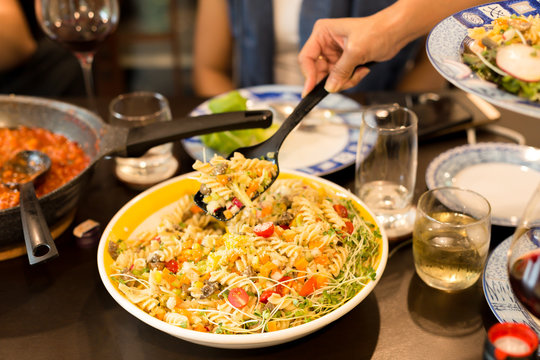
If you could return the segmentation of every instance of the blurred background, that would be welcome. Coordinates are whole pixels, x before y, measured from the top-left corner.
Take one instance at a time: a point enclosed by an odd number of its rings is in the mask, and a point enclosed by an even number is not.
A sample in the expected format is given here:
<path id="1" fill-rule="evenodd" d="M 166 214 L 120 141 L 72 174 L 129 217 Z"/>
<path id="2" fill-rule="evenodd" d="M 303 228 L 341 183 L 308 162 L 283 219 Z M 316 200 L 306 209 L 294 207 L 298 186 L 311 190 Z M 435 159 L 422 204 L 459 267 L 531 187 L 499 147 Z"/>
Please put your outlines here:
<path id="1" fill-rule="evenodd" d="M 120 93 L 137 90 L 145 90 L 159 92 L 168 97 L 185 94 L 192 94 L 191 82 L 192 48 L 192 42 L 197 0 L 121 0 L 120 22 L 117 31 L 101 46 L 96 55 L 94 64 L 96 92 L 98 96 L 114 96 Z"/>

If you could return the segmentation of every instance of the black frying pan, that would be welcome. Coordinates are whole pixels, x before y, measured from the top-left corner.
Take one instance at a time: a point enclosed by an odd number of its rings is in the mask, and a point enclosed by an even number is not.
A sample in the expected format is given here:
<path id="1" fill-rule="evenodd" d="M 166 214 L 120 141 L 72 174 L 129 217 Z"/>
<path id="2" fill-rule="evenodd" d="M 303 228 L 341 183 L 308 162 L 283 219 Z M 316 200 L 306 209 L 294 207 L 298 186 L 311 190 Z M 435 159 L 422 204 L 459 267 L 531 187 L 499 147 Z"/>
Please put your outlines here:
<path id="1" fill-rule="evenodd" d="M 225 130 L 242 129 L 271 126 L 272 114 L 269 110 L 238 112 L 188 117 L 167 122 L 156 123 L 136 128 L 127 128 L 105 124 L 98 115 L 85 109 L 67 103 L 41 98 L 18 96 L 0 96 L 0 127 L 16 127 L 20 125 L 43 128 L 65 136 L 69 139 L 78 143 L 90 158 L 90 164 L 77 176 L 59 188 L 42 197 L 39 201 L 47 222 L 51 226 L 65 220 L 75 209 L 82 189 L 89 181 L 91 169 L 96 162 L 108 155 L 139 156 L 153 146 L 201 134 Z M 23 238 L 19 206 L 0 211 L 0 248 L 19 242 L 22 244 Z"/>

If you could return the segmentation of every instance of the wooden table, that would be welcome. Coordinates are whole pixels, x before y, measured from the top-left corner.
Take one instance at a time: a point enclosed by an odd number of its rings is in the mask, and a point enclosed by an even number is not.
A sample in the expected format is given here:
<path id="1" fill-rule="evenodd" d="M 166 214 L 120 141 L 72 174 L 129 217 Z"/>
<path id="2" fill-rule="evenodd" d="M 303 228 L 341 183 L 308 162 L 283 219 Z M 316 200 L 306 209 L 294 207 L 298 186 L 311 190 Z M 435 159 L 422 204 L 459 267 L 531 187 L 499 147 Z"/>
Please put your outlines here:
<path id="1" fill-rule="evenodd" d="M 96 262 L 97 243 L 82 245 L 72 234 L 73 227 L 85 220 L 92 219 L 100 223 L 102 231 L 115 213 L 138 192 L 128 188 L 114 178 L 112 159 L 102 159 L 95 167 L 93 176 L 80 202 L 73 224 L 57 241 L 60 257 L 44 265 L 32 267 L 25 256 L 0 262 L 0 359 L 130 359 L 369 359 L 481 359 L 486 331 L 496 320 L 484 299 L 480 281 L 472 289 L 456 294 L 447 294 L 430 288 L 415 274 L 411 246 L 406 243 L 394 244 L 383 276 L 373 292 L 350 313 L 323 329 L 304 338 L 278 346 L 251 350 L 225 350 L 199 346 L 167 335 L 136 319 L 117 304 L 105 289 L 99 277 Z M 415 199 L 426 189 L 424 174 L 429 162 L 440 153 L 466 142 L 466 136 L 462 132 L 420 144 L 418 171 Z M 540 147 L 540 120 L 501 110 L 502 119 L 497 123 L 523 133 L 528 145 Z M 170 99 L 174 116 L 183 116 L 203 100 L 194 98 Z M 345 187 L 352 188 L 354 169 L 350 167 L 324 177 Z M 175 153 L 181 164 L 178 174 L 190 171 L 193 160 L 185 152 L 180 144 L 175 144 Z M 513 228 L 493 226 L 491 249 L 512 234 Z M 494 134 L 478 131 L 478 141 L 509 141 Z"/>

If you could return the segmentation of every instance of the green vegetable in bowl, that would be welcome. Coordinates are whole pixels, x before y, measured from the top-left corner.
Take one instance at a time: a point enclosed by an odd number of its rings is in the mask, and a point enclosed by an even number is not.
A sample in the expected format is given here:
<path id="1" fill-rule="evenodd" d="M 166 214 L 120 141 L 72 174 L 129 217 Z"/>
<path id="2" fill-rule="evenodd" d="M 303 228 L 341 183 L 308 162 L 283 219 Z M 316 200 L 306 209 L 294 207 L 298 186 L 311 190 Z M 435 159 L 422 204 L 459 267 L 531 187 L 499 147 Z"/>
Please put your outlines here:
<path id="1" fill-rule="evenodd" d="M 260 129 L 238 130 L 219 132 L 200 136 L 204 145 L 213 149 L 222 155 L 226 156 L 236 149 L 242 147 L 254 145 L 265 140 L 273 134 L 278 127 L 274 123 L 269 129 Z"/>
<path id="2" fill-rule="evenodd" d="M 209 108 L 212 113 L 217 113 L 237 111 L 243 111 L 247 110 L 247 99 L 242 96 L 238 91 L 234 90 L 227 93 L 221 96 L 219 96 L 209 101 Z"/>
<path id="3" fill-rule="evenodd" d="M 200 136 L 202 143 L 206 146 L 216 151 L 221 155 L 226 156 L 236 149 L 242 147 L 254 145 L 263 141 L 270 137 L 277 129 L 278 125 L 274 124 L 266 129 L 254 129 L 226 131 L 213 133 Z M 247 110 L 247 99 L 242 96 L 238 91 L 235 90 L 215 98 L 209 101 L 209 108 L 212 113 L 228 112 L 235 111 L 243 111 Z"/>

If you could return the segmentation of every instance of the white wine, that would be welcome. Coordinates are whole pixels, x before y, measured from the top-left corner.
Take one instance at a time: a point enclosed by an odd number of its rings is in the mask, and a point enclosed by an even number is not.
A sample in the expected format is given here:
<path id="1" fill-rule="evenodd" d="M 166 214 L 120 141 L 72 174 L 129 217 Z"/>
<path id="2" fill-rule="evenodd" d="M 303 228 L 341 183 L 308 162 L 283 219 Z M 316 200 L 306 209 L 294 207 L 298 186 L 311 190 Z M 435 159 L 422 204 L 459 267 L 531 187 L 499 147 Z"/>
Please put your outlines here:
<path id="1" fill-rule="evenodd" d="M 476 282 L 482 272 L 489 248 L 489 228 L 487 223 L 483 222 L 473 225 L 477 220 L 467 215 L 453 212 L 441 212 L 430 214 L 431 218 L 423 216 L 417 218 L 413 234 L 413 252 L 417 274 L 428 284 L 433 287 L 449 291 L 467 288 Z"/>

